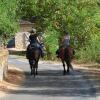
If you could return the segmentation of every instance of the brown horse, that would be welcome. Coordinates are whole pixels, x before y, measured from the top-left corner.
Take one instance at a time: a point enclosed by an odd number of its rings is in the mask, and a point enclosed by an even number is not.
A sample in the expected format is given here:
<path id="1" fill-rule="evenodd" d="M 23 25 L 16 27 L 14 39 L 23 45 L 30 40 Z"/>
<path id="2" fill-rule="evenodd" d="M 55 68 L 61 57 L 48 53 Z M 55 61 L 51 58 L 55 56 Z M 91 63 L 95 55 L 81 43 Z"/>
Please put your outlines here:
<path id="1" fill-rule="evenodd" d="M 66 73 L 65 64 L 67 64 L 67 72 L 68 74 L 71 68 L 73 71 L 73 67 L 71 63 L 72 62 L 73 54 L 74 53 L 72 48 L 69 46 L 70 47 L 62 48 L 64 47 L 60 48 L 59 53 L 59 58 L 61 59 L 63 66 L 64 70 L 63 72 L 64 76 Z"/>
<path id="2" fill-rule="evenodd" d="M 38 62 L 41 55 L 41 52 L 39 48 L 38 47 L 29 45 L 26 52 L 26 56 L 29 61 L 31 72 L 31 76 L 33 73 L 35 78 L 35 74 L 36 75 L 39 73 L 37 72 L 38 66 Z"/>

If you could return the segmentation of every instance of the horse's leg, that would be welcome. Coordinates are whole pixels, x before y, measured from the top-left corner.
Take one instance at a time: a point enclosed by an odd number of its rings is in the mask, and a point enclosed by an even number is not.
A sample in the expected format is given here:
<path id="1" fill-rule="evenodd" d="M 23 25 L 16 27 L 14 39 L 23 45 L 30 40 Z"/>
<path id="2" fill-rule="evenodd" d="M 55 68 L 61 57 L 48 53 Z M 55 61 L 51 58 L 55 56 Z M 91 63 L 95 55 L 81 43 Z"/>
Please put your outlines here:
<path id="1" fill-rule="evenodd" d="M 34 77 L 37 73 L 37 61 L 35 61 L 34 68 Z"/>
<path id="2" fill-rule="evenodd" d="M 40 49 L 37 53 L 36 59 L 36 63 L 35 67 L 36 71 L 36 75 L 38 75 L 38 63 L 40 56 Z"/>
<path id="3" fill-rule="evenodd" d="M 38 70 L 37 72 L 38 66 L 38 61 L 36 64 L 36 75 L 38 75 Z"/>
<path id="4" fill-rule="evenodd" d="M 33 68 L 33 73 L 35 78 L 36 73 L 35 68 Z"/>
<path id="5" fill-rule="evenodd" d="M 66 73 L 65 65 L 64 60 L 62 60 L 63 68 L 64 68 L 63 75 L 67 74 Z"/>
<path id="6" fill-rule="evenodd" d="M 29 58 L 29 62 L 31 71 L 31 76 L 33 74 L 32 70 L 33 66 L 32 62 Z"/>
<path id="7" fill-rule="evenodd" d="M 66 60 L 67 68 L 67 73 L 69 73 L 69 61 Z"/>
<path id="8" fill-rule="evenodd" d="M 36 61 L 33 60 L 33 64 L 32 71 L 34 75 L 35 78 L 36 72 Z"/>
<path id="9" fill-rule="evenodd" d="M 73 67 L 70 61 L 69 63 L 69 68 L 73 70 Z"/>
<path id="10" fill-rule="evenodd" d="M 67 61 L 66 59 L 67 69 L 68 74 L 69 73 L 69 69 L 70 67 L 73 71 L 73 66 L 71 64 L 71 60 L 69 58 Z"/>
<path id="11" fill-rule="evenodd" d="M 36 73 L 35 70 L 35 61 L 33 60 L 29 60 L 31 72 L 31 76 L 32 75 L 34 74 L 34 78 Z"/>

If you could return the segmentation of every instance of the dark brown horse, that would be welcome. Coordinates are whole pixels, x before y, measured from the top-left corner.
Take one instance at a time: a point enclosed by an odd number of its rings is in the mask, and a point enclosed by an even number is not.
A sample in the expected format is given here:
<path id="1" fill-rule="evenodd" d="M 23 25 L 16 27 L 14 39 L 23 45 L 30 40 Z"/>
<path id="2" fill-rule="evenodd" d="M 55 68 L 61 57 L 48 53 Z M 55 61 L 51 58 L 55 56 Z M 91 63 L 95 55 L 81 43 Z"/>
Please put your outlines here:
<path id="1" fill-rule="evenodd" d="M 59 56 L 62 62 L 64 70 L 63 73 L 65 76 L 66 72 L 65 65 L 67 65 L 67 72 L 68 74 L 71 68 L 73 71 L 73 67 L 71 63 L 72 61 L 74 51 L 73 50 L 71 47 L 62 48 L 64 47 L 60 48 L 59 52 Z"/>
<path id="2" fill-rule="evenodd" d="M 31 72 L 31 76 L 33 73 L 35 78 L 35 75 L 39 74 L 38 73 L 37 71 L 38 67 L 38 62 L 41 55 L 40 49 L 38 47 L 29 45 L 26 52 L 26 56 L 29 61 Z"/>

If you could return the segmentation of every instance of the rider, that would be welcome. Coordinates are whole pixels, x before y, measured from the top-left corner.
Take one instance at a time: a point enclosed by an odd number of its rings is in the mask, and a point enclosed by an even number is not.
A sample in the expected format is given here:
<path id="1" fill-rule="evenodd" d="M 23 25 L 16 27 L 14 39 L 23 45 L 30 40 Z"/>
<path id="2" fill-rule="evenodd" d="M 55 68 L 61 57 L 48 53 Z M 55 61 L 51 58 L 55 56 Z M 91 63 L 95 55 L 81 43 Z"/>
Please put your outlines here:
<path id="1" fill-rule="evenodd" d="M 58 58 L 59 56 L 60 47 L 61 49 L 62 47 L 65 48 L 70 46 L 70 36 L 68 32 L 63 32 L 65 33 L 63 37 L 60 37 L 58 43 L 59 41 L 59 48 L 56 52 Z"/>
<path id="2" fill-rule="evenodd" d="M 43 57 L 44 56 L 43 51 L 41 44 L 41 42 L 38 37 L 39 35 L 36 31 L 36 29 L 33 29 L 29 32 L 31 33 L 29 37 L 29 42 L 30 42 L 29 46 L 34 46 L 39 48 L 41 52 L 41 57 Z"/>
<path id="3" fill-rule="evenodd" d="M 70 36 L 68 32 L 65 32 L 65 36 L 64 34 L 62 41 L 62 46 L 65 47 L 69 47 L 70 45 Z"/>

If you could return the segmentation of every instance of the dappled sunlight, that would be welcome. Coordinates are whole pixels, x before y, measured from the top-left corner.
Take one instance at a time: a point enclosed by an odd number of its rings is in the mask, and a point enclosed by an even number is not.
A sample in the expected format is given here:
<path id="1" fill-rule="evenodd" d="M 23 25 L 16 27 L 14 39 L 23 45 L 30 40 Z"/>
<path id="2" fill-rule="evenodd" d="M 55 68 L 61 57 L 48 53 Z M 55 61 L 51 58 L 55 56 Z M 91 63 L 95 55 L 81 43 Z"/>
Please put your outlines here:
<path id="1" fill-rule="evenodd" d="M 25 76 L 24 76 L 23 72 L 20 71 L 16 69 L 12 69 L 8 70 L 8 76 L 5 80 L 9 83 L 16 85 L 17 85 L 21 84 L 22 80 L 22 78 L 23 80 Z"/>
<path id="2" fill-rule="evenodd" d="M 6 95 L 6 93 L 8 93 L 14 90 L 17 90 L 19 87 L 21 83 L 25 76 L 24 75 L 22 71 L 18 70 L 18 68 L 16 68 L 13 66 L 12 68 L 8 69 L 8 71 L 7 75 L 8 75 L 4 80 L 0 82 L 0 93 L 1 97 Z"/>
<path id="3" fill-rule="evenodd" d="M 62 71 L 60 70 L 39 70 L 39 74 L 38 74 L 35 79 L 33 76 L 31 76 L 29 72 L 25 72 L 26 76 L 24 81 L 23 79 L 22 87 L 18 90 L 13 91 L 14 94 L 24 94 L 28 95 L 28 94 L 32 95 L 36 95 L 53 96 L 84 96 L 88 97 L 95 96 L 97 91 L 97 95 L 98 94 L 100 93 L 100 79 L 99 77 L 98 82 L 95 78 L 91 77 L 93 76 L 93 72 L 92 74 L 88 72 L 92 72 L 91 71 L 83 69 L 82 70 L 78 69 L 77 69 L 75 70 L 73 71 L 75 72 L 72 72 L 68 75 L 63 76 Z M 96 85 L 95 82 L 96 80 L 98 84 L 98 87 L 97 84 Z M 95 71 L 96 75 L 98 72 L 96 73 Z M 93 80 L 94 82 L 92 82 Z"/>
<path id="4" fill-rule="evenodd" d="M 100 94 L 100 77 L 99 79 L 100 72 L 99 70 L 95 70 L 91 68 L 90 69 L 86 67 L 87 68 L 77 66 L 73 64 L 74 70 L 71 70 L 69 74 L 63 75 L 63 67 L 61 62 L 59 63 L 55 63 L 51 62 L 41 61 L 39 63 L 38 70 L 38 74 L 34 79 L 34 76 L 31 76 L 30 72 L 30 68 L 29 65 L 24 59 L 20 60 L 11 59 L 13 63 L 14 64 L 18 67 L 16 68 L 21 68 L 24 72 L 22 73 L 26 75 L 24 77 L 19 75 L 21 74 L 20 73 L 19 70 L 14 72 L 11 71 L 12 75 L 14 74 L 14 77 L 18 76 L 19 78 L 17 79 L 21 81 L 20 88 L 19 88 L 16 90 L 11 91 L 10 94 L 18 96 L 21 95 L 28 96 L 28 95 L 32 96 L 36 96 L 36 97 L 40 96 L 47 97 L 87 97 L 92 98 L 90 97 L 95 97 Z M 16 85 L 16 81 L 11 83 L 14 85 Z M 18 73 L 20 74 L 15 74 Z M 22 77 L 22 81 L 21 79 Z"/>

